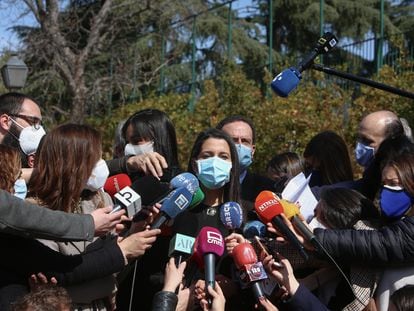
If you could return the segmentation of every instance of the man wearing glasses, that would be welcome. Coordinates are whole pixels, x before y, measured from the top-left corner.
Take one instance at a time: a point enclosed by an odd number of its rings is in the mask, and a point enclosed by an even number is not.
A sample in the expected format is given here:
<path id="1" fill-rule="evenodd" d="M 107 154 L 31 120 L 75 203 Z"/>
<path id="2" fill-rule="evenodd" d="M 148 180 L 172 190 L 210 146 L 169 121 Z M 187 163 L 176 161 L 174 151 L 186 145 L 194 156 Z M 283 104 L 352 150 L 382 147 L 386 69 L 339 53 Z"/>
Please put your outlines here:
<path id="1" fill-rule="evenodd" d="M 0 96 L 0 143 L 15 147 L 21 151 L 22 165 L 25 168 L 32 168 L 34 164 L 34 156 L 41 138 L 46 134 L 41 124 L 42 122 L 42 118 L 40 108 L 34 99 L 24 94 L 11 92 Z"/>

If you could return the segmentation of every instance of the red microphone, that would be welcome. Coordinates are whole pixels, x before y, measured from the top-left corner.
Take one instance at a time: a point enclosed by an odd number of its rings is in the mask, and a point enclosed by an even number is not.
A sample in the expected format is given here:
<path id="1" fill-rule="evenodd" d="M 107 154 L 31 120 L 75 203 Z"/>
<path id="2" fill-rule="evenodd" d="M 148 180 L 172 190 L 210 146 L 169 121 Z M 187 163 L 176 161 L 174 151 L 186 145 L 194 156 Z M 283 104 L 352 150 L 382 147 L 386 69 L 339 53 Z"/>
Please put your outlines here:
<path id="1" fill-rule="evenodd" d="M 260 281 L 264 279 L 267 279 L 267 275 L 264 270 L 262 263 L 258 261 L 256 253 L 253 247 L 250 243 L 246 242 L 245 243 L 241 243 L 234 247 L 232 254 L 235 264 L 237 268 L 240 272 L 240 278 L 243 284 L 251 287 L 254 295 L 257 301 L 260 297 L 265 297 Z"/>
<path id="2" fill-rule="evenodd" d="M 127 174 L 118 174 L 116 175 L 110 176 L 106 181 L 104 187 L 104 191 L 106 192 L 113 198 L 116 193 L 118 192 L 122 189 L 128 186 L 131 186 L 132 183 L 131 180 Z"/>
<path id="3" fill-rule="evenodd" d="M 278 196 L 270 191 L 262 191 L 257 197 L 255 201 L 255 209 L 258 216 L 261 221 L 265 224 L 271 222 L 284 236 L 299 252 L 304 259 L 308 261 L 309 257 L 304 247 L 297 238 L 295 234 L 290 230 L 284 222 L 280 214 L 283 213 L 283 207 Z"/>
<path id="4" fill-rule="evenodd" d="M 206 226 L 201 229 L 199 234 L 197 238 L 197 245 L 195 245 L 196 252 L 198 256 L 203 257 L 204 261 L 205 278 L 206 286 L 206 293 L 209 285 L 213 288 L 215 287 L 215 263 L 216 257 L 220 257 L 224 252 L 224 241 L 223 237 L 221 233 L 217 228 L 211 227 Z"/>
<path id="5" fill-rule="evenodd" d="M 130 187 L 132 185 L 129 177 L 125 174 L 120 174 L 109 177 L 105 182 L 104 189 L 114 200 L 115 204 L 111 213 L 119 210 L 123 208 L 125 209 L 129 218 L 133 217 L 136 213 L 140 211 L 142 207 L 142 203 L 141 196 Z"/>

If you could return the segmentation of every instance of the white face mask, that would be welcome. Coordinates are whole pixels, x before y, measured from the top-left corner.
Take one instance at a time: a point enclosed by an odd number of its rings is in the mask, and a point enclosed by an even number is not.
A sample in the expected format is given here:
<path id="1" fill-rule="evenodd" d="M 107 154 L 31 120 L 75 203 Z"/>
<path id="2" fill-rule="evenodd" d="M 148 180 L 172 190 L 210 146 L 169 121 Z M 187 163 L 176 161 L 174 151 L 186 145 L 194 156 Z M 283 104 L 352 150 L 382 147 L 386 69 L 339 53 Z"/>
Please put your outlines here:
<path id="1" fill-rule="evenodd" d="M 106 179 L 107 179 L 109 175 L 109 171 L 108 167 L 106 163 L 103 159 L 100 159 L 94 167 L 85 187 L 85 189 L 89 190 L 94 192 L 100 190 L 105 185 Z"/>
<path id="2" fill-rule="evenodd" d="M 46 133 L 43 127 L 41 126 L 37 129 L 36 129 L 32 126 L 23 129 L 20 134 L 19 139 L 19 143 L 22 150 L 26 155 L 30 155 L 36 153 L 37 149 L 42 138 Z"/>
<path id="3" fill-rule="evenodd" d="M 153 141 L 138 145 L 132 144 L 128 144 L 126 145 L 124 150 L 125 156 L 134 155 L 140 155 L 142 154 L 154 152 L 154 148 L 153 147 L 154 143 Z"/>
<path id="4" fill-rule="evenodd" d="M 26 155 L 30 155 L 36 153 L 39 144 L 41 139 L 46 133 L 43 127 L 44 126 L 39 125 L 38 129 L 35 129 L 34 126 L 23 127 L 15 121 L 16 120 L 11 119 L 13 123 L 14 123 L 22 129 L 21 131 L 18 139 L 20 147 L 22 150 Z"/>

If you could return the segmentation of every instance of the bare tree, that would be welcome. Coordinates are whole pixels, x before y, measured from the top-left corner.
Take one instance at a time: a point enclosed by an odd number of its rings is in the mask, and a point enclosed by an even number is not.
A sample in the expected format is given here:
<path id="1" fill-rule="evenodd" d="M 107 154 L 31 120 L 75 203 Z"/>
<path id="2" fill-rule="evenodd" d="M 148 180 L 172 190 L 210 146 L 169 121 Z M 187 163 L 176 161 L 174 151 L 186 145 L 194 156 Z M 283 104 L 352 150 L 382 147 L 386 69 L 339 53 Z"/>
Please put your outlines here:
<path id="1" fill-rule="evenodd" d="M 96 15 L 92 17 L 90 27 L 87 31 L 85 43 L 83 47 L 75 46 L 68 40 L 59 25 L 60 12 L 58 0 L 48 0 L 44 1 L 34 0 L 24 0 L 24 2 L 32 13 L 40 26 L 37 39 L 44 37 L 38 42 L 42 42 L 43 48 L 38 52 L 47 51 L 45 56 L 52 56 L 52 61 L 59 74 L 65 83 L 68 91 L 72 98 L 71 120 L 83 121 L 85 114 L 85 106 L 87 90 L 84 76 L 86 65 L 88 60 L 98 49 L 109 33 L 104 32 L 106 22 L 113 4 L 113 0 L 104 0 Z"/>

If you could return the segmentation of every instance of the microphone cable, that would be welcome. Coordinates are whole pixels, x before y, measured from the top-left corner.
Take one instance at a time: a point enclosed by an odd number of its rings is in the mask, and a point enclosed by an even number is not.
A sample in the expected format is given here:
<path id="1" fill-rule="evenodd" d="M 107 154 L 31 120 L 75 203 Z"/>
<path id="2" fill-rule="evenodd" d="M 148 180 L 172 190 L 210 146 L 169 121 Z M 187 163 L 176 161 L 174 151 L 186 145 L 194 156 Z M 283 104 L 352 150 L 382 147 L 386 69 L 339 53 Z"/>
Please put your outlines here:
<path id="1" fill-rule="evenodd" d="M 134 268 L 132 282 L 131 287 L 130 298 L 128 311 L 132 311 L 132 305 L 134 293 L 134 290 L 136 278 L 137 267 L 138 261 L 136 260 L 135 259 Z"/>
<path id="2" fill-rule="evenodd" d="M 315 238 L 314 238 L 312 242 L 317 245 L 317 247 L 321 250 L 323 254 L 327 256 L 328 258 L 334 265 L 340 273 L 351 290 L 354 296 L 358 302 L 365 306 L 365 304 L 358 296 L 349 279 L 339 265 L 335 260 L 328 252 L 320 242 Z"/>

